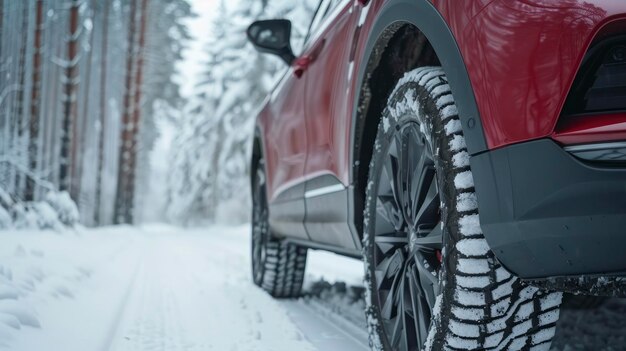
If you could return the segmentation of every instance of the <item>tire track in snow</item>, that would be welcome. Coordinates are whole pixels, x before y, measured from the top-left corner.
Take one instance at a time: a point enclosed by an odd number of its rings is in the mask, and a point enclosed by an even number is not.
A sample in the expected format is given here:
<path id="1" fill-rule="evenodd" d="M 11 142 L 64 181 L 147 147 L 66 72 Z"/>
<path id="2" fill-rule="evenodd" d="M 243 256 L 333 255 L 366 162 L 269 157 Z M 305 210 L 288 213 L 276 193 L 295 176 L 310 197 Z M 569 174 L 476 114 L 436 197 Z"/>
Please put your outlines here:
<path id="1" fill-rule="evenodd" d="M 180 282 L 187 277 L 183 274 L 177 275 L 172 263 L 179 263 L 180 257 L 174 253 L 170 253 L 162 242 L 158 241 L 147 243 L 149 254 L 144 255 L 139 276 L 125 305 L 125 312 L 118 322 L 115 334 L 111 336 L 111 342 L 108 350 L 114 351 L 127 350 L 151 350 L 174 351 L 191 349 L 190 343 L 186 342 L 180 309 L 181 296 L 176 294 L 176 288 L 185 285 Z"/>
<path id="2" fill-rule="evenodd" d="M 359 351 L 369 350 L 369 344 L 366 330 L 350 321 L 316 300 L 279 300 L 270 298 L 268 294 L 252 284 L 250 275 L 249 236 L 238 234 L 234 235 L 230 234 L 223 235 L 217 234 L 211 240 L 214 249 L 227 253 L 226 258 L 220 257 L 212 257 L 211 261 L 221 266 L 231 266 L 239 268 L 236 274 L 239 281 L 243 280 L 250 289 L 263 300 L 267 299 L 270 306 L 265 303 L 254 305 L 248 302 L 244 304 L 249 308 L 261 314 L 260 324 L 270 319 L 263 315 L 268 310 L 272 310 L 272 305 L 277 304 L 286 311 L 290 320 L 306 340 L 317 350 L 324 351 L 328 350 Z M 327 268 L 336 269 L 331 262 Z M 330 259 L 329 255 L 324 255 L 323 260 Z M 249 297 L 251 292 L 246 293 Z"/>
<path id="3" fill-rule="evenodd" d="M 123 318 L 129 303 L 130 297 L 136 287 L 137 283 L 138 277 L 140 270 L 143 271 L 143 257 L 138 259 L 134 268 L 134 271 L 132 275 L 126 291 L 120 301 L 114 319 L 111 321 L 109 329 L 107 333 L 101 349 L 103 351 L 107 351 L 111 350 L 112 345 L 119 328 L 120 322 Z"/>
<path id="4" fill-rule="evenodd" d="M 369 350 L 368 338 L 366 330 L 355 325 L 348 320 L 332 311 L 322 304 L 313 300 L 309 301 L 299 300 L 282 301 L 282 303 L 288 310 L 291 318 L 294 323 L 304 334 L 306 339 L 311 342 L 316 349 L 321 350 L 364 351 Z"/>

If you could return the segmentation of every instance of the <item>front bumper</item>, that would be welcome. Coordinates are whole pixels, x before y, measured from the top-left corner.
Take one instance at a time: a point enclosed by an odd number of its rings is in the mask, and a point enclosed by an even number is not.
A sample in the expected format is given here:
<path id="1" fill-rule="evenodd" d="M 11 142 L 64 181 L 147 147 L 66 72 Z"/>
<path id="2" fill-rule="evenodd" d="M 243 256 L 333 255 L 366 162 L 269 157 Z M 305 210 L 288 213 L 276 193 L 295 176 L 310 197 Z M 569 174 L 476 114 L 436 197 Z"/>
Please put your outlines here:
<path id="1" fill-rule="evenodd" d="M 594 165 L 580 161 L 551 140 L 544 139 L 510 146 L 473 156 L 471 160 L 483 232 L 492 250 L 503 265 L 521 278 L 532 279 L 596 275 L 611 276 L 626 276 L 626 165 Z"/>

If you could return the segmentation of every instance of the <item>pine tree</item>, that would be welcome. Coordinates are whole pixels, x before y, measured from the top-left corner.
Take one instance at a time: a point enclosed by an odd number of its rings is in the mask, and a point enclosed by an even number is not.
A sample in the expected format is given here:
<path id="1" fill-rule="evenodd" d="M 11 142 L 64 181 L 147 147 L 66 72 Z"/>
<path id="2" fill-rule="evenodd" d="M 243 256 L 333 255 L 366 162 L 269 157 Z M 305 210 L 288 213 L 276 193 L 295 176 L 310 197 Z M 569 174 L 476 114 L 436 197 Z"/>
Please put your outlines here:
<path id="1" fill-rule="evenodd" d="M 313 1 L 274 3 L 255 0 L 239 1 L 229 9 L 224 1 L 219 4 L 213 26 L 212 40 L 207 43 L 207 68 L 197 89 L 196 97 L 188 108 L 188 116 L 181 121 L 172 157 L 172 163 L 175 170 L 169 180 L 169 201 L 168 216 L 175 221 L 190 222 L 198 219 L 214 220 L 228 212 L 233 220 L 244 220 L 248 214 L 245 204 L 249 202 L 248 180 L 250 151 L 255 110 L 273 86 L 278 76 L 285 71 L 285 65 L 277 58 L 260 54 L 248 43 L 244 34 L 248 25 L 257 18 L 285 17 L 294 19 L 293 40 L 296 48 L 300 46 L 315 6 Z"/>
<path id="2" fill-rule="evenodd" d="M 72 167 L 75 167 L 76 151 L 76 143 L 75 145 L 77 131 L 76 120 L 76 105 L 78 77 L 78 61 L 80 58 L 78 51 L 79 27 L 79 12 L 80 0 L 71 0 L 69 15 L 69 28 L 67 44 L 67 60 L 65 63 L 65 74 L 63 81 L 64 86 L 63 107 L 63 112 L 61 144 L 61 153 L 59 177 L 60 177 L 60 191 L 66 191 L 70 190 L 71 182 Z"/>

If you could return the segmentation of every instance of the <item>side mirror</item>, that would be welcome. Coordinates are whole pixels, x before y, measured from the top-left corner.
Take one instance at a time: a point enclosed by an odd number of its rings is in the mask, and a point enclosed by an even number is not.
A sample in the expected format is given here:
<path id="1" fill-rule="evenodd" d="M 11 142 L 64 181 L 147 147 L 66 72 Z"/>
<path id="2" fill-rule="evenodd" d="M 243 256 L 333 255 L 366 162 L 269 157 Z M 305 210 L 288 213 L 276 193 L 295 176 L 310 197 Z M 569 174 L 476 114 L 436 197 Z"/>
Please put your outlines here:
<path id="1" fill-rule="evenodd" d="M 290 43 L 291 31 L 291 21 L 283 19 L 276 19 L 274 20 L 266 20 L 256 21 L 249 26 L 247 32 L 247 36 L 249 40 L 259 52 L 273 54 L 278 56 L 290 66 L 295 59 Z"/>

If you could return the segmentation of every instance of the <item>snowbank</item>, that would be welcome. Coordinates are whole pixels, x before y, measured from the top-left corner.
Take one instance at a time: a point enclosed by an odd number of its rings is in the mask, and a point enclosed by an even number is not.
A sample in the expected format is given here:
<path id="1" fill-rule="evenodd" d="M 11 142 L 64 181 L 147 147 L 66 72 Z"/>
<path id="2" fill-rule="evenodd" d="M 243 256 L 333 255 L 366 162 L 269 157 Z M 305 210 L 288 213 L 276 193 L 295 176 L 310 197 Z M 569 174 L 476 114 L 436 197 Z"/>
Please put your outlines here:
<path id="1" fill-rule="evenodd" d="M 77 206 L 67 192 L 61 192 L 49 191 L 42 201 L 34 202 L 26 202 L 18 201 L 14 199 L 0 188 L 0 230 L 5 229 L 17 229 L 26 230 L 41 229 L 62 230 L 67 227 L 75 227 L 79 222 L 80 217 Z"/>

